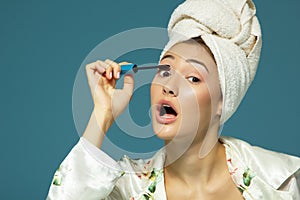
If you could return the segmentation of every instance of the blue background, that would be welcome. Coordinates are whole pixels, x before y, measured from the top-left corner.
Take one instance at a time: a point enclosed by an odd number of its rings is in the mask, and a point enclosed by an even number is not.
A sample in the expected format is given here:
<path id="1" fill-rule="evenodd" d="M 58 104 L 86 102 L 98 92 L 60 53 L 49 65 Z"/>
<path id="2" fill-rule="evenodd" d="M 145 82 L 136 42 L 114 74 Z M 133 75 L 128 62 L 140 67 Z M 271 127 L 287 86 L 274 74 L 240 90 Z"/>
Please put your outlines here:
<path id="1" fill-rule="evenodd" d="M 125 1 L 94 0 L 88 1 L 46 1 L 30 0 L 26 1 L 2 0 L 0 7 L 0 57 L 1 71 L 0 75 L 1 97 L 0 109 L 1 113 L 0 168 L 1 172 L 0 191 L 0 199 L 45 199 L 54 171 L 73 146 L 78 140 L 78 135 L 74 125 L 72 113 L 72 94 L 73 84 L 77 71 L 86 55 L 100 42 L 113 35 L 132 28 L 148 26 L 166 27 L 171 11 L 182 1 L 174 0 L 163 0 L 141 1 L 137 0 Z M 300 156 L 300 150 L 299 146 L 300 136 L 298 128 L 300 121 L 300 103 L 299 81 L 300 68 L 298 63 L 300 42 L 299 35 L 299 1 L 277 1 L 265 0 L 256 2 L 258 13 L 263 30 L 264 42 L 261 60 L 256 78 L 238 111 L 225 126 L 223 134 L 242 138 L 253 144 L 269 149 Z"/>

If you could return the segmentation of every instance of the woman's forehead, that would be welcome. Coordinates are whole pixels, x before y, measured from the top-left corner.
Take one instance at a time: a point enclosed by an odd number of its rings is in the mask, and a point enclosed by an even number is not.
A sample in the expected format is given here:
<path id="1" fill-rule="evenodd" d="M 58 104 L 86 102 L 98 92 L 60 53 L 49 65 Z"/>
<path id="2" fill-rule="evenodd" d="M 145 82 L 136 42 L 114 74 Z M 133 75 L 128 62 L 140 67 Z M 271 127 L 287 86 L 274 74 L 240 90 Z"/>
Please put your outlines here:
<path id="1" fill-rule="evenodd" d="M 201 44 L 195 41 L 192 42 L 181 42 L 174 45 L 169 49 L 168 50 L 166 53 L 169 53 L 174 54 L 180 57 L 187 58 L 194 58 L 203 59 L 207 57 L 213 58 L 212 57 L 203 44 Z"/>
<path id="2" fill-rule="evenodd" d="M 188 65 L 189 67 L 194 69 L 195 68 L 201 71 L 203 70 L 204 71 L 207 73 L 209 73 L 208 66 L 207 68 L 206 64 L 197 59 L 189 58 L 183 58 L 179 56 L 171 54 L 171 53 L 167 54 L 166 54 L 162 57 L 161 61 L 163 61 L 169 59 L 175 61 L 177 60 L 175 59 L 179 59 L 183 61 L 187 64 L 190 64 Z M 185 71 L 187 71 L 187 68 L 190 68 L 186 66 L 184 66 Z M 171 67 L 175 67 L 173 66 L 171 65 Z"/>
<path id="3" fill-rule="evenodd" d="M 162 57 L 161 61 L 169 59 L 175 60 L 178 59 L 188 61 L 193 61 L 190 63 L 196 66 L 203 65 L 206 70 L 206 71 L 211 72 L 209 71 L 213 72 L 216 71 L 216 65 L 213 57 L 211 54 L 203 44 L 199 44 L 198 42 L 182 42 L 176 44 L 169 49 Z"/>

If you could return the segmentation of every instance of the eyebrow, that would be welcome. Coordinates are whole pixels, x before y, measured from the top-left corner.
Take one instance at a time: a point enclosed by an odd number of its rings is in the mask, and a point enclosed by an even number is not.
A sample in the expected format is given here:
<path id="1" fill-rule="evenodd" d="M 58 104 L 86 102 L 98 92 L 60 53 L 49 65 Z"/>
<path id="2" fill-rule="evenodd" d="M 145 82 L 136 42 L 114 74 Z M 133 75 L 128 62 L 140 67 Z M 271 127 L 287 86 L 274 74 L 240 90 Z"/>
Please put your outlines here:
<path id="1" fill-rule="evenodd" d="M 208 73 L 209 73 L 209 71 L 205 64 L 202 62 L 195 59 L 188 59 L 184 61 L 191 63 L 195 63 L 199 64 L 205 68 Z M 169 58 L 173 60 L 176 58 L 172 55 L 168 54 L 166 55 L 164 55 L 161 60 L 161 61 L 167 58 Z"/>

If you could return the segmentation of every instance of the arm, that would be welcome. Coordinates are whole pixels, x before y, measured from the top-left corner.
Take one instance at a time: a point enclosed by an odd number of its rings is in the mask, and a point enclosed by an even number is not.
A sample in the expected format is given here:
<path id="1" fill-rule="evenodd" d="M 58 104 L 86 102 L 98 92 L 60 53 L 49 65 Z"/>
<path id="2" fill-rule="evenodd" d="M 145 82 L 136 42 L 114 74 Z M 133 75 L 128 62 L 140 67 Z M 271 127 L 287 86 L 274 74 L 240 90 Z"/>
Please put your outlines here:
<path id="1" fill-rule="evenodd" d="M 103 152 L 95 147 L 82 137 L 61 164 L 55 174 L 48 193 L 47 200 L 66 200 L 83 199 L 87 200 L 94 199 L 103 199 L 109 196 L 113 189 L 118 179 L 122 176 L 123 172 L 117 163 Z"/>
<path id="2" fill-rule="evenodd" d="M 124 85 L 123 89 L 115 89 L 115 81 L 119 78 L 120 66 L 112 61 L 106 60 L 105 62 L 99 61 L 87 65 L 86 71 L 90 88 L 94 103 L 94 109 L 92 113 L 86 129 L 81 139 L 74 147 L 69 154 L 61 164 L 54 176 L 47 199 L 52 200 L 57 199 L 61 200 L 82 199 L 86 200 L 93 199 L 122 199 L 115 185 L 117 181 L 123 174 L 122 170 L 116 162 L 99 149 L 101 146 L 106 133 L 116 117 L 122 112 L 129 103 L 133 90 L 133 78 L 130 76 L 124 76 Z"/>
<path id="3" fill-rule="evenodd" d="M 94 109 L 86 129 L 83 135 L 86 139 L 97 147 L 101 147 L 104 137 L 106 133 L 112 124 L 115 118 L 116 118 L 121 114 L 128 104 L 131 98 L 133 91 L 134 86 L 134 82 L 133 77 L 129 75 L 125 75 L 124 80 L 124 84 L 123 89 L 115 89 L 116 80 L 120 78 L 121 64 L 125 64 L 125 62 L 118 64 L 110 60 L 106 60 L 105 62 L 97 60 L 99 61 L 90 64 L 86 66 L 86 72 L 90 89 L 94 104 Z"/>

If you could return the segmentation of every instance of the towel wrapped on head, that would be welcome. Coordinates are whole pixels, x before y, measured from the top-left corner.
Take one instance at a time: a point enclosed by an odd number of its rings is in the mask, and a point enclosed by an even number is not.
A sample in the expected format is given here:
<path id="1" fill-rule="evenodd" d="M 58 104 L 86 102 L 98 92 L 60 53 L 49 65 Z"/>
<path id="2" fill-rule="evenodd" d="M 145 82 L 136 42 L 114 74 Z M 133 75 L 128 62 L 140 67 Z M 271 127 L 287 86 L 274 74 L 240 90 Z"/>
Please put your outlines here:
<path id="1" fill-rule="evenodd" d="M 162 53 L 162 55 L 175 44 L 192 38 L 201 36 L 206 45 L 209 47 L 214 56 L 218 69 L 220 85 L 223 98 L 223 102 L 222 113 L 220 123 L 224 124 L 236 110 L 239 105 L 252 81 L 254 78 L 259 60 L 262 43 L 260 26 L 256 15 L 256 9 L 254 3 L 250 0 L 187 0 L 175 9 L 170 19 L 168 26 L 169 41 Z"/>

